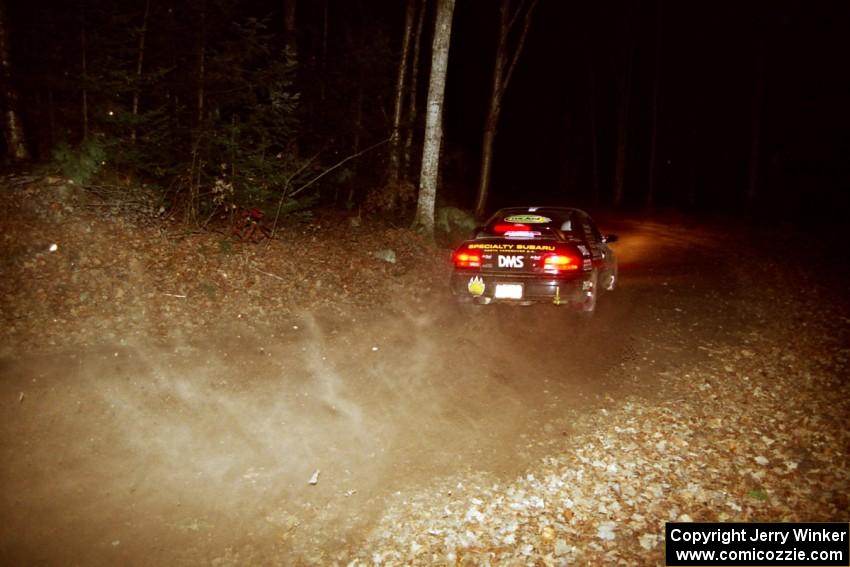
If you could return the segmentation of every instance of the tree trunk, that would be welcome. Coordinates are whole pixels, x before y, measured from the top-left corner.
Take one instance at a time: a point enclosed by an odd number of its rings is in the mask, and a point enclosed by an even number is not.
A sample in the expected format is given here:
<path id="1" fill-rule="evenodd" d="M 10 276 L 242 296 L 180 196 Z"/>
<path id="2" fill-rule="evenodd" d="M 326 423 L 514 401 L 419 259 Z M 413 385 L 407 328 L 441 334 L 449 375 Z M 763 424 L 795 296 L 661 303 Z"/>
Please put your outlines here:
<path id="1" fill-rule="evenodd" d="M 698 92 L 692 97 L 693 103 L 687 125 L 687 135 L 686 142 L 687 156 L 684 164 L 687 169 L 685 204 L 693 210 L 699 201 L 699 182 L 702 166 L 702 156 L 703 146 L 702 137 L 704 129 L 701 120 L 703 113 L 702 104 Z"/>
<path id="2" fill-rule="evenodd" d="M 84 142 L 88 140 L 89 134 L 88 88 L 87 59 L 87 38 L 85 12 L 84 5 L 81 5 L 80 19 L 81 29 L 80 39 L 81 43 L 81 79 L 82 87 L 81 91 L 82 133 L 82 138 Z"/>
<path id="3" fill-rule="evenodd" d="M 558 182 L 563 191 L 563 195 L 566 200 L 570 200 L 577 186 L 576 179 L 577 179 L 580 166 L 574 158 L 575 154 L 573 150 L 574 144 L 574 138 L 573 134 L 574 124 L 574 117 L 571 110 L 570 97 L 569 93 L 562 99 L 563 117 L 563 130 L 564 134 L 559 147 L 559 152 L 562 157 L 560 161 L 558 175 Z M 536 152 L 537 158 L 542 158 L 544 152 Z M 544 169 L 547 163 L 542 163 Z"/>
<path id="4" fill-rule="evenodd" d="M 283 4 L 284 8 L 284 32 L 285 48 L 289 51 L 293 61 L 297 64 L 298 58 L 296 27 L 296 0 L 284 0 Z"/>
<path id="5" fill-rule="evenodd" d="M 623 202 L 624 192 L 624 181 L 628 127 L 628 111 L 629 97 L 628 90 L 622 93 L 618 108 L 617 123 L 616 159 L 615 164 L 613 205 L 617 207 L 621 206 Z"/>
<path id="6" fill-rule="evenodd" d="M 48 88 L 48 125 L 49 131 L 48 148 L 52 148 L 55 144 L 56 138 L 55 96 L 53 88 Z"/>
<path id="7" fill-rule="evenodd" d="M 595 77 L 593 65 L 590 54 L 588 59 L 589 71 L 590 92 L 589 103 L 589 115 L 590 125 L 592 168 L 592 197 L 594 205 L 598 205 L 600 201 L 599 164 L 598 155 L 598 135 L 596 117 L 596 103 L 595 99 L 596 95 Z"/>
<path id="8" fill-rule="evenodd" d="M 687 186 L 686 203 L 691 209 L 695 209 L 698 202 L 698 176 L 700 164 L 701 150 L 699 139 L 700 131 L 696 124 L 696 119 L 691 126 L 689 134 L 689 151 L 687 159 Z"/>
<path id="9" fill-rule="evenodd" d="M 511 0 L 502 0 L 500 7 L 499 29 L 489 104 L 483 132 L 481 165 L 475 211 L 475 216 L 480 219 L 484 216 L 489 194 L 493 152 L 501 108 L 501 102 L 522 50 L 530 26 L 532 14 L 538 0 L 532 0 L 526 7 L 526 2 L 522 1 L 511 15 Z M 509 55 L 508 40 L 511 29 L 519 20 L 519 16 L 523 16 L 523 25 L 513 53 Z"/>
<path id="10" fill-rule="evenodd" d="M 166 12 L 167 17 L 164 34 L 169 38 L 172 73 L 176 74 L 181 67 L 179 55 L 178 43 L 177 39 L 179 35 L 175 16 L 176 8 L 176 0 L 169 0 Z M 172 122 L 175 129 L 179 130 L 181 113 L 180 108 L 180 89 L 175 86 L 168 88 L 165 93 L 165 97 L 169 102 Z"/>
<path id="11" fill-rule="evenodd" d="M 412 165 L 412 148 L 414 133 L 416 127 L 418 115 L 418 85 L 420 50 L 421 38 L 425 16 L 425 11 L 427 4 L 427 0 L 420 0 L 413 41 L 413 51 L 411 65 L 411 75 L 409 91 L 408 104 L 407 126 L 405 135 L 404 152 L 404 167 L 407 175 L 411 175 Z"/>
<path id="12" fill-rule="evenodd" d="M 405 84 L 407 73 L 407 67 L 410 49 L 410 44 L 413 28 L 415 11 L 415 0 L 407 0 L 405 12 L 405 22 L 395 90 L 394 110 L 391 129 L 389 155 L 388 181 L 389 185 L 396 185 L 399 178 L 400 164 L 401 160 L 400 129 L 405 90 Z"/>
<path id="13" fill-rule="evenodd" d="M 20 109 L 20 97 L 17 89 L 13 82 L 12 63 L 10 53 L 10 28 L 7 20 L 4 0 L 0 0 L 0 87 L 2 91 L 4 117 L 3 122 L 8 157 L 14 162 L 21 162 L 31 159 L 25 141 L 24 129 Z"/>
<path id="14" fill-rule="evenodd" d="M 500 7 L 500 16 L 499 29 L 488 110 L 485 121 L 482 139 L 481 162 L 476 203 L 474 214 L 476 218 L 480 219 L 484 217 L 489 192 L 493 149 L 501 106 L 501 96 L 503 92 L 504 71 L 507 61 L 508 4 L 509 0 L 502 0 Z"/>
<path id="15" fill-rule="evenodd" d="M 206 15 L 206 6 L 204 1 L 202 0 L 202 5 L 198 32 L 197 55 L 197 101 L 196 99 L 197 122 L 198 126 L 202 125 L 204 120 L 205 104 L 206 54 L 206 35 L 205 31 Z"/>
<path id="16" fill-rule="evenodd" d="M 327 63 L 328 43 L 329 21 L 328 0 L 322 0 L 322 31 L 319 66 L 320 70 L 320 89 L 319 98 L 321 103 L 324 104 L 326 97 L 327 75 L 326 77 Z"/>
<path id="17" fill-rule="evenodd" d="M 639 13 L 635 13 L 636 3 L 630 3 L 627 10 L 623 15 L 626 28 L 623 33 L 626 36 L 622 42 L 622 51 L 619 57 L 619 61 L 615 61 L 615 67 L 619 62 L 622 66 L 617 73 L 618 91 L 616 154 L 614 173 L 613 204 L 616 208 L 623 205 L 624 199 L 624 192 L 628 134 L 628 126 L 630 99 L 634 52 L 638 33 Z"/>
<path id="18" fill-rule="evenodd" d="M 454 4 L 456 0 L 438 0 L 435 28 L 432 49 L 432 58 L 427 103 L 426 126 L 416 214 L 413 223 L 413 228 L 432 238 L 434 230 L 434 214 L 442 130 L 442 117 Z"/>
<path id="19" fill-rule="evenodd" d="M 361 140 L 363 128 L 363 115 L 365 99 L 365 71 L 363 63 L 361 62 L 358 75 L 358 85 L 354 126 L 353 153 L 355 155 L 359 154 L 361 145 Z M 355 201 L 355 192 L 356 188 L 354 183 L 349 183 L 349 190 L 347 198 L 346 205 L 349 209 L 353 208 Z M 357 173 L 357 160 L 352 163 L 352 177 L 356 179 Z"/>
<path id="20" fill-rule="evenodd" d="M 499 109 L 492 109 L 492 97 L 491 99 L 491 107 L 488 111 L 488 117 L 486 118 L 482 141 L 482 147 L 481 164 L 479 176 L 479 184 L 474 214 L 477 219 L 482 219 L 486 211 L 487 200 L 489 196 L 490 178 L 492 170 L 492 161 L 493 147 L 495 141 Z"/>
<path id="21" fill-rule="evenodd" d="M 758 198 L 760 147 L 760 139 L 762 104 L 764 93 L 764 65 L 765 51 L 763 25 L 759 19 L 756 41 L 755 74 L 755 87 L 753 96 L 751 132 L 751 147 L 749 163 L 748 184 L 746 199 L 748 205 L 753 206 Z"/>
<path id="22" fill-rule="evenodd" d="M 296 77 L 300 74 L 298 67 L 299 58 L 297 40 L 296 8 L 297 4 L 297 0 L 283 0 L 284 20 L 284 35 L 285 49 L 290 62 L 295 66 L 296 73 Z M 299 141 L 297 137 L 288 145 L 293 158 L 300 160 L 301 150 Z M 312 115 L 307 119 L 312 122 Z"/>
<path id="23" fill-rule="evenodd" d="M 205 72 L 206 54 L 205 45 L 199 45 L 198 60 L 198 80 L 197 103 L 197 119 L 198 125 L 203 124 L 205 109 Z"/>
<path id="24" fill-rule="evenodd" d="M 652 208 L 655 203 L 655 181 L 657 154 L 658 107 L 658 99 L 660 75 L 660 63 L 662 23 L 662 14 L 663 0 L 658 0 L 655 53 L 655 71 L 653 81 L 651 105 L 651 127 L 650 144 L 649 171 L 647 192 L 645 202 L 646 208 Z"/>
<path id="25" fill-rule="evenodd" d="M 135 80 L 136 82 L 133 94 L 132 107 L 132 113 L 133 125 L 131 131 L 131 143 L 135 144 L 137 136 L 137 121 L 139 112 L 140 90 L 140 86 L 142 75 L 145 50 L 145 44 L 150 8 L 150 0 L 146 0 L 144 13 L 139 38 L 139 46 L 137 60 L 136 76 Z"/>

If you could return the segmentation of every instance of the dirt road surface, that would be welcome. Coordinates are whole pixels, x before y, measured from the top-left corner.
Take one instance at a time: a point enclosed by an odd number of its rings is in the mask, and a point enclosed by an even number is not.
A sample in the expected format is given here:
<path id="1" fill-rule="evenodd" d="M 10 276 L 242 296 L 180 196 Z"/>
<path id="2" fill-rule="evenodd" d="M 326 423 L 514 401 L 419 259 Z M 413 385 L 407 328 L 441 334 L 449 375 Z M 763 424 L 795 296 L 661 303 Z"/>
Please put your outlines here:
<path id="1" fill-rule="evenodd" d="M 372 307 L 295 310 L 263 320 L 224 315 L 213 325 L 153 337 L 140 333 L 104 333 L 102 340 L 51 346 L 8 346 L 0 363 L 0 503 L 0 562 L 11 565 L 429 564 L 462 561 L 502 563 L 619 560 L 629 564 L 661 563 L 663 522 L 672 518 L 847 520 L 847 307 L 821 304 L 804 287 L 773 260 L 760 260 L 756 246 L 731 256 L 729 234 L 720 228 L 620 219 L 606 227 L 619 233 L 620 288 L 600 300 L 598 315 L 588 322 L 545 308 L 488 309 L 460 314 L 438 286 L 423 294 L 402 287 Z M 533 503 L 542 478 L 559 491 L 532 513 L 499 505 L 505 493 Z M 648 447 L 667 481 L 625 465 L 621 449 L 636 456 Z M 578 494 L 593 474 L 574 475 L 583 466 L 601 470 L 605 486 L 617 485 L 617 506 L 597 490 Z M 609 460 L 593 458 L 602 434 L 626 431 L 641 431 L 605 450 Z M 809 408 L 801 415 L 790 399 L 777 400 L 766 384 L 776 384 L 776 396 L 800 396 Z M 688 423 L 690 443 L 677 444 L 680 423 Z M 754 476 L 732 465 L 738 457 L 752 467 Z M 714 480 L 694 481 L 708 466 Z M 445 262 L 444 252 L 435 252 L 433 262 Z"/>

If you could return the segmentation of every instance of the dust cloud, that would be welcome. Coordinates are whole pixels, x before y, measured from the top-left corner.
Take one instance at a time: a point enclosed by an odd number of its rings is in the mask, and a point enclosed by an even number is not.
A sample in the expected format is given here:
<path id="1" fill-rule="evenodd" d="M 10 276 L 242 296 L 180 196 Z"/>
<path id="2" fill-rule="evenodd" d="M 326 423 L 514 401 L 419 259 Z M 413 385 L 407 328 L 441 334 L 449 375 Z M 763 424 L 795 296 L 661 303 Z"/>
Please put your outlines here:
<path id="1" fill-rule="evenodd" d="M 532 440 L 544 431 L 566 436 L 571 415 L 621 387 L 610 373 L 629 349 L 633 301 L 600 302 L 600 317 L 582 324 L 564 311 L 541 308 L 497 308 L 462 314 L 443 293 L 422 297 L 397 297 L 378 311 L 306 313 L 268 329 L 240 321 L 178 340 L 145 342 L 8 360 L 1 366 L 2 424 L 2 544 L 7 559 L 42 558 L 48 563 L 71 557 L 87 564 L 134 563 L 175 563 L 219 556 L 227 547 L 253 545 L 299 556 L 309 548 L 335 548 L 363 533 L 393 493 L 463 471 L 480 471 L 498 478 L 513 478 L 541 453 Z M 320 471 L 316 485 L 308 484 L 316 471 Z"/>

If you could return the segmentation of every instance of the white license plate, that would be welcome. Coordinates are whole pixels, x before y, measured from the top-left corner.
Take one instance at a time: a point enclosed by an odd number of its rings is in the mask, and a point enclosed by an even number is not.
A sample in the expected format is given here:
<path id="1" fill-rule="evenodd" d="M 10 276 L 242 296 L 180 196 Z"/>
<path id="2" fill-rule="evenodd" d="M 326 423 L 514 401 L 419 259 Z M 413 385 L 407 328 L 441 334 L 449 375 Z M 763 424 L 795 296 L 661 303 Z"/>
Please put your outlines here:
<path id="1" fill-rule="evenodd" d="M 523 288 L 522 284 L 496 284 L 494 292 L 495 298 L 502 299 L 521 299 L 523 295 Z"/>

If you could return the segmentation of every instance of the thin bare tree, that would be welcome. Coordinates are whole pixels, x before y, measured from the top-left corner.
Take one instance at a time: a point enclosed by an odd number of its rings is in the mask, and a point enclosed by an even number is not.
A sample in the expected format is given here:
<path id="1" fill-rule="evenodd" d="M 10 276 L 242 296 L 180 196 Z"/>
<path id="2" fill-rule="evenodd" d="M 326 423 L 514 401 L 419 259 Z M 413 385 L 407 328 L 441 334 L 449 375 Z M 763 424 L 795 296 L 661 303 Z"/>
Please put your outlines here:
<path id="1" fill-rule="evenodd" d="M 411 39 L 413 34 L 414 18 L 416 11 L 416 0 L 406 0 L 405 21 L 395 89 L 394 108 L 391 129 L 389 155 L 389 161 L 387 177 L 390 186 L 397 184 L 399 177 L 401 158 L 400 129 L 404 103 L 405 88 Z"/>
<path id="2" fill-rule="evenodd" d="M 85 3 L 81 3 L 80 8 L 80 30 L 81 64 L 81 89 L 82 137 L 83 141 L 87 140 L 89 136 L 89 119 L 88 96 L 88 53 L 86 21 L 85 10 Z"/>
<path id="3" fill-rule="evenodd" d="M 626 156 L 628 129 L 628 109 L 630 98 L 630 92 L 629 87 L 628 85 L 620 91 L 620 96 L 617 109 L 616 153 L 614 175 L 614 189 L 613 202 L 614 206 L 618 206 L 622 205 L 624 196 Z"/>
<path id="4" fill-rule="evenodd" d="M 538 0 L 519 0 L 515 7 L 512 0 L 501 0 L 499 14 L 499 26 L 489 105 L 483 132 L 481 165 L 475 211 L 475 216 L 479 218 L 484 217 L 490 186 L 494 143 L 496 138 L 503 96 L 512 76 L 521 53 L 531 24 L 532 16 Z M 518 28 L 518 35 L 511 51 L 510 40 L 511 32 Z"/>
<path id="5" fill-rule="evenodd" d="M 455 0 L 438 0 L 434 35 L 432 46 L 432 58 L 427 101 L 426 126 L 417 207 L 412 227 L 429 237 L 433 237 L 434 227 L 434 214 L 440 153 L 442 138 L 442 118 L 453 14 Z"/>
<path id="6" fill-rule="evenodd" d="M 419 5 L 419 9 L 417 14 L 414 35 L 412 42 L 412 49 L 411 74 L 408 101 L 407 126 L 405 134 L 404 151 L 404 167 L 408 175 L 411 175 L 412 163 L 411 157 L 414 133 L 417 122 L 418 114 L 418 88 L 419 66 L 422 30 L 425 17 L 425 11 L 427 4 L 427 0 L 420 0 Z"/>
<path id="7" fill-rule="evenodd" d="M 320 51 L 319 61 L 320 75 L 320 93 L 319 97 L 321 102 L 324 103 L 326 99 L 327 77 L 328 33 L 329 35 L 329 17 L 328 0 L 322 0 L 322 31 Z"/>
<path id="8" fill-rule="evenodd" d="M 620 53 L 616 53 L 614 62 L 618 94 L 617 113 L 616 151 L 614 178 L 613 206 L 622 206 L 624 196 L 627 141 L 628 137 L 629 109 L 631 98 L 631 88 L 634 56 L 639 14 L 635 5 L 631 2 L 623 15 L 625 39 L 618 44 L 622 46 Z"/>
<path id="9" fill-rule="evenodd" d="M 647 192 L 645 201 L 645 205 L 648 209 L 654 206 L 655 198 L 655 191 L 657 152 L 658 111 L 659 86 L 661 70 L 661 45 L 663 26 L 662 12 L 663 8 L 663 0 L 658 0 L 655 51 L 654 57 L 655 63 L 652 92 L 651 105 L 651 122 L 650 145 L 649 170 Z"/>
<path id="10" fill-rule="evenodd" d="M 142 23 L 139 33 L 139 44 L 137 58 L 136 76 L 134 81 L 136 81 L 133 93 L 132 106 L 133 125 L 131 131 L 131 143 L 135 143 L 137 136 L 137 129 L 136 124 L 139 112 L 140 94 L 140 90 L 145 52 L 145 44 L 148 26 L 150 7 L 150 0 L 146 0 Z"/>
<path id="11" fill-rule="evenodd" d="M 0 0 L 0 87 L 2 96 L 3 118 L 4 131 L 8 156 L 13 162 L 21 162 L 29 159 L 30 155 L 25 142 L 24 128 L 20 108 L 20 95 L 13 81 L 12 64 L 10 52 L 10 28 L 7 18 L 4 0 Z"/>
<path id="12" fill-rule="evenodd" d="M 298 59 L 296 16 L 296 0 L 283 0 L 284 18 L 284 36 L 285 46 L 293 61 L 297 63 Z"/>
<path id="13" fill-rule="evenodd" d="M 296 16 L 297 10 L 297 0 L 283 0 L 284 22 L 284 42 L 285 48 L 289 62 L 293 64 L 298 68 L 299 58 L 297 38 L 297 20 Z M 289 150 L 296 159 L 300 158 L 301 152 L 301 145 L 297 138 L 292 140 L 289 146 Z"/>
<path id="14" fill-rule="evenodd" d="M 764 95 L 764 69 L 765 49 L 764 26 L 757 9 L 756 36 L 755 71 L 755 85 L 752 103 L 751 142 L 746 200 L 748 205 L 753 205 L 758 198 L 759 190 L 760 133 L 761 129 L 762 103 Z"/>
<path id="15" fill-rule="evenodd" d="M 196 103 L 197 123 L 200 127 L 204 120 L 205 104 L 206 62 L 206 12 L 206 0 L 201 0 L 197 35 L 196 54 L 197 76 L 197 88 Z"/>
<path id="16" fill-rule="evenodd" d="M 600 199 L 599 162 L 597 113 L 596 102 L 597 92 L 595 67 L 593 59 L 594 49 L 589 49 L 586 53 L 586 61 L 588 73 L 588 110 L 591 150 L 591 157 L 592 201 L 594 205 L 599 205 Z M 586 35 L 585 39 L 588 44 L 590 44 Z"/>

